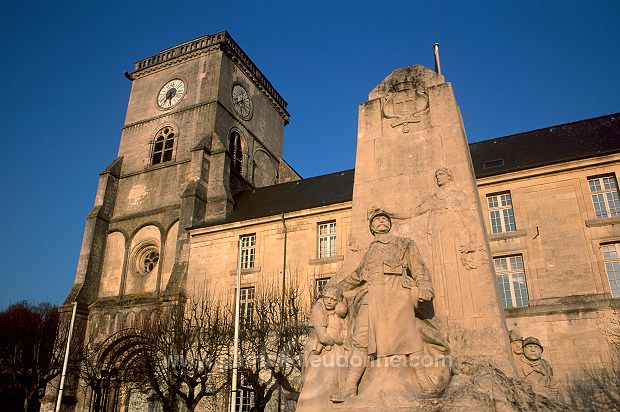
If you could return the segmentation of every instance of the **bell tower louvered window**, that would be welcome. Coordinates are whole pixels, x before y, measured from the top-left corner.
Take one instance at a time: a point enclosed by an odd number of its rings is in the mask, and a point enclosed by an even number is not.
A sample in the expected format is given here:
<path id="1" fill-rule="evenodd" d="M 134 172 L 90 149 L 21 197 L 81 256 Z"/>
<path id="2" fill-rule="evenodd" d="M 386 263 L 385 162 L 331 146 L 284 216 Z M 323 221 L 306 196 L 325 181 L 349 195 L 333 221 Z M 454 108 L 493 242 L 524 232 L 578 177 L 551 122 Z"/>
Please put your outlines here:
<path id="1" fill-rule="evenodd" d="M 240 174 L 242 174 L 243 166 L 243 155 L 241 139 L 241 135 L 237 131 L 233 130 L 230 135 L 229 144 L 229 151 L 232 157 L 231 162 L 231 168 Z"/>

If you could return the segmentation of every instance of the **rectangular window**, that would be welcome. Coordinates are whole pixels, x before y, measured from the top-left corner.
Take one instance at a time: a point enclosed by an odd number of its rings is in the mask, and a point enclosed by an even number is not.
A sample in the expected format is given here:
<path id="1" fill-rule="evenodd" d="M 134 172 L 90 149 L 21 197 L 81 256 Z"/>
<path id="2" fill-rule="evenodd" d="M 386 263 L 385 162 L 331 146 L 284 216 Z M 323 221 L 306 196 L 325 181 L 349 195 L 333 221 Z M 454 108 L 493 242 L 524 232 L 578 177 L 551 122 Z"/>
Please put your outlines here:
<path id="1" fill-rule="evenodd" d="M 601 245 L 604 261 L 604 263 L 610 285 L 611 293 L 612 297 L 616 298 L 620 297 L 620 243 L 609 244 Z"/>
<path id="2" fill-rule="evenodd" d="M 325 258 L 332 257 L 336 256 L 336 221 L 318 224 L 318 258 Z"/>
<path id="3" fill-rule="evenodd" d="M 255 263 L 255 257 L 256 235 L 252 234 L 248 235 L 241 236 L 240 240 L 241 248 L 241 269 L 249 269 L 254 267 Z"/>
<path id="4" fill-rule="evenodd" d="M 521 255 L 506 257 L 494 258 L 494 263 L 496 275 L 502 307 L 506 308 L 528 306 L 528 298 L 526 278 L 523 263 L 523 259 Z"/>
<path id="5" fill-rule="evenodd" d="M 236 394 L 236 412 L 250 412 L 251 393 L 251 389 L 247 385 L 246 379 L 241 375 L 238 390 Z"/>
<path id="6" fill-rule="evenodd" d="M 605 176 L 591 177 L 588 181 L 594 208 L 597 219 L 620 216 L 620 202 L 617 182 L 614 175 L 609 175 Z"/>
<path id="7" fill-rule="evenodd" d="M 245 287 L 241 288 L 240 299 L 240 323 L 241 327 L 251 324 L 253 317 L 254 302 L 255 290 L 255 286 Z"/>
<path id="8" fill-rule="evenodd" d="M 316 297 L 320 296 L 324 287 L 330 279 L 330 277 L 322 277 L 324 278 L 319 278 L 315 279 L 315 287 Z"/>
<path id="9" fill-rule="evenodd" d="M 515 231 L 516 229 L 511 197 L 511 193 L 507 192 L 503 193 L 487 195 L 487 200 L 492 232 L 494 234 Z"/>

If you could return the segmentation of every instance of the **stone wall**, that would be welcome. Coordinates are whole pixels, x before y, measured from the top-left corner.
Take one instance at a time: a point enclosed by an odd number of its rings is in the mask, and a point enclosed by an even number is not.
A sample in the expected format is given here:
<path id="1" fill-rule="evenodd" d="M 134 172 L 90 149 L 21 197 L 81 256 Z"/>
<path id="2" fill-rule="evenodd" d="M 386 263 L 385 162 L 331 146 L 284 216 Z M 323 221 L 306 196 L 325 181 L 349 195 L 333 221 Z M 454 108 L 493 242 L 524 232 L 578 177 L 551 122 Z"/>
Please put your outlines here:
<path id="1" fill-rule="evenodd" d="M 258 286 L 264 282 L 274 282 L 281 285 L 284 251 L 284 227 L 281 215 L 244 222 L 239 222 L 199 229 L 192 232 L 187 290 L 200 292 L 200 288 L 205 284 L 231 291 L 236 283 L 237 246 L 239 237 L 251 234 L 256 234 L 255 262 L 253 269 L 242 269 L 242 286 Z M 284 214 L 287 231 L 287 277 L 299 279 L 301 285 L 310 296 L 315 279 L 322 279 L 332 276 L 340 267 L 348 250 L 348 236 L 350 224 L 350 202 L 320 208 Z M 336 221 L 336 256 L 322 259 L 318 258 L 317 243 L 317 224 L 330 221 Z"/>

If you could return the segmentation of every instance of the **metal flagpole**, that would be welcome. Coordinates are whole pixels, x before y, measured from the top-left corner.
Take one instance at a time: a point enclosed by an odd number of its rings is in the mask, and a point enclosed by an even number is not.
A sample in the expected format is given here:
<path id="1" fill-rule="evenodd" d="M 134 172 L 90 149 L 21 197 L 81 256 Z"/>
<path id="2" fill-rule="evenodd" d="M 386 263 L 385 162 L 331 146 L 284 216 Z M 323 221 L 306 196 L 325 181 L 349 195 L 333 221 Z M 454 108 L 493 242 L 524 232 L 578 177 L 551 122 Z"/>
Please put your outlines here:
<path id="1" fill-rule="evenodd" d="M 442 74 L 441 69 L 440 63 L 439 48 L 439 43 L 434 43 L 434 53 L 435 65 L 435 69 L 438 74 Z"/>
<path id="2" fill-rule="evenodd" d="M 236 406 L 238 386 L 238 362 L 239 340 L 240 319 L 241 273 L 242 262 L 241 249 L 241 238 L 238 241 L 238 258 L 237 273 L 236 286 L 235 309 L 235 318 L 234 341 L 233 366 L 230 412 L 236 412 Z"/>
<path id="3" fill-rule="evenodd" d="M 288 325 L 284 325 L 286 296 L 285 292 L 286 284 L 286 270 L 287 248 L 287 227 L 285 219 L 284 210 L 281 216 L 283 227 L 284 240 L 283 241 L 283 257 L 282 280 L 281 309 L 280 315 L 281 317 L 281 322 L 285 328 Z M 281 412 L 282 404 L 282 385 L 278 385 L 278 406 L 277 411 Z M 281 367 L 284 365 L 282 363 Z"/>
<path id="4" fill-rule="evenodd" d="M 67 341 L 62 371 L 61 378 L 57 400 L 55 410 L 55 412 L 59 412 L 60 410 L 64 388 L 65 381 L 68 364 L 70 348 L 76 314 L 77 306 L 77 301 L 74 301 L 73 304 L 72 314 Z"/>

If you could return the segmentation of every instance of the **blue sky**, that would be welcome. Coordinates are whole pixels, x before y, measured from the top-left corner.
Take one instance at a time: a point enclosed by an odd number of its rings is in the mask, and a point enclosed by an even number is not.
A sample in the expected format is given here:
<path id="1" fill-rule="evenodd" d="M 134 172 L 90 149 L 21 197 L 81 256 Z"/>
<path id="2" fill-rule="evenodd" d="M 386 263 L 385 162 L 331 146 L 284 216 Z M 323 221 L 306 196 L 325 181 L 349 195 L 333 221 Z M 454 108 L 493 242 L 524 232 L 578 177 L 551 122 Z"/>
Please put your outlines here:
<path id="1" fill-rule="evenodd" d="M 447 1 L 435 2 L 410 0 L 401 2 L 320 2 L 267 2 L 168 1 L 98 2 L 36 1 L 2 2 L 3 27 L 0 32 L 2 88 L 0 110 L 3 132 L 0 174 L 2 181 L 0 256 L 0 308 L 21 299 L 61 302 L 72 285 L 86 217 L 93 204 L 99 174 L 116 156 L 131 83 L 122 75 L 133 63 L 160 50 L 203 35 L 227 29 L 288 102 L 292 120 L 285 130 L 285 157 L 305 178 L 354 167 L 358 104 L 366 100 L 368 92 L 395 68 L 418 64 L 433 67 L 432 43 L 440 42 L 443 74 L 452 82 L 470 141 L 482 140 L 620 111 L 620 26 L 617 21 L 620 10 L 619 1 Z"/>

